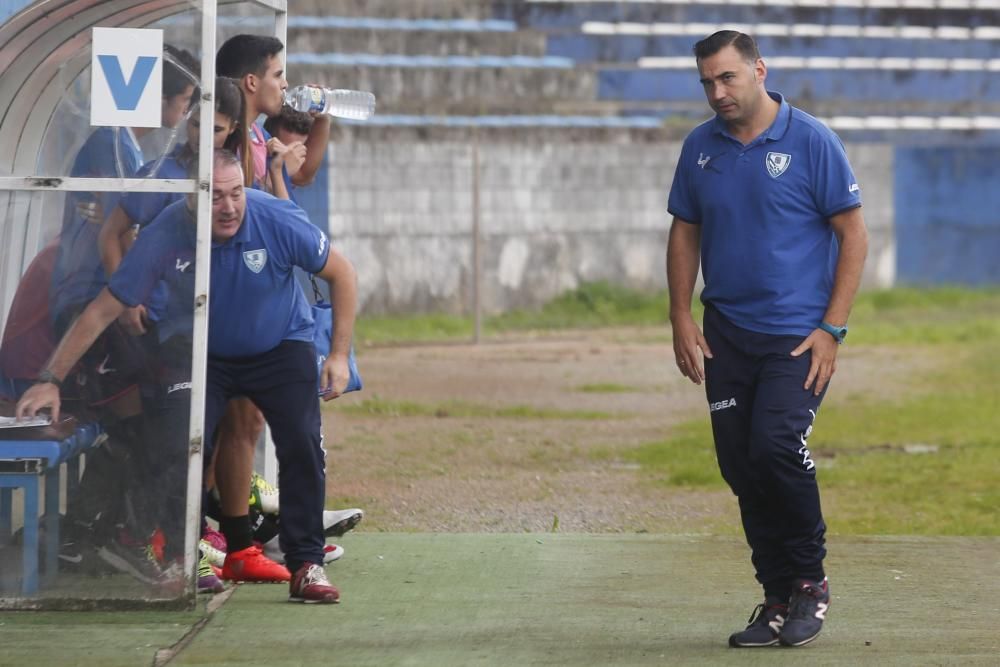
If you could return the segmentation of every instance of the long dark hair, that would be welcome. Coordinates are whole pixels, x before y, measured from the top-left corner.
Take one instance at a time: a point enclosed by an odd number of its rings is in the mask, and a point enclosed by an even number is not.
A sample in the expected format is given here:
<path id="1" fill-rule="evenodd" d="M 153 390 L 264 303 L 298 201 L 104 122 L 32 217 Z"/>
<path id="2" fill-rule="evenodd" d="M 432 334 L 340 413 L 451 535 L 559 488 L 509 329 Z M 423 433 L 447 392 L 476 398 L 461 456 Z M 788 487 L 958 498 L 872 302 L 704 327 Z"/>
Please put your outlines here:
<path id="1" fill-rule="evenodd" d="M 232 78 L 220 76 L 215 79 L 215 99 L 214 110 L 220 113 L 234 121 L 234 128 L 223 144 L 223 148 L 239 156 L 243 163 L 244 173 L 249 175 L 246 185 L 251 186 L 253 176 L 252 165 L 252 157 L 249 144 L 249 134 L 244 122 L 245 108 L 245 100 L 241 89 L 236 81 Z M 187 158 L 193 160 L 196 152 L 189 146 L 185 152 Z M 198 104 L 194 103 L 190 111 L 189 117 L 198 112 Z M 200 100 L 200 90 L 196 90 L 193 100 Z"/>
<path id="2" fill-rule="evenodd" d="M 233 132 L 227 137 L 223 147 L 236 155 L 240 156 L 245 176 L 245 186 L 251 186 L 253 177 L 252 158 L 249 142 L 249 128 L 245 128 L 245 100 L 242 90 L 235 79 L 227 77 L 217 77 L 215 92 L 215 110 L 236 121 Z"/>

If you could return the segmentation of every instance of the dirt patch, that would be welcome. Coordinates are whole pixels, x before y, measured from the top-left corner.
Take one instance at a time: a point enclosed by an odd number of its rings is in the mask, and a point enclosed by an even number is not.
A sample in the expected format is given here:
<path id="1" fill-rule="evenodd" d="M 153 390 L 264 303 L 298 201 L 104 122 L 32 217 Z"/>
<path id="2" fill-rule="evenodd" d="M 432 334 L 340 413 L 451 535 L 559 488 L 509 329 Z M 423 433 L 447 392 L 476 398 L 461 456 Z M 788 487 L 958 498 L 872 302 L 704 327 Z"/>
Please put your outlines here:
<path id="1" fill-rule="evenodd" d="M 359 359 L 365 380 L 365 391 L 346 397 L 325 413 L 326 442 L 329 453 L 328 505 L 358 504 L 367 511 L 366 530 L 459 532 L 463 531 L 738 532 L 735 498 L 721 484 L 717 490 L 686 490 L 655 483 L 620 456 L 624 451 L 667 437 L 678 423 L 707 417 L 703 390 L 678 375 L 668 337 L 656 329 L 621 330 L 615 329 L 497 340 L 482 344 L 376 348 L 364 350 Z M 912 376 L 934 365 L 933 358 L 908 351 L 877 348 L 845 348 L 828 402 L 864 394 L 879 399 L 907 392 Z M 453 416 L 446 406 L 455 402 L 489 408 L 527 407 L 555 411 L 558 417 Z M 428 414 L 411 417 L 360 413 L 344 408 L 377 397 L 382 403 L 413 402 L 433 408 Z M 610 394 L 592 390 L 611 386 Z"/>

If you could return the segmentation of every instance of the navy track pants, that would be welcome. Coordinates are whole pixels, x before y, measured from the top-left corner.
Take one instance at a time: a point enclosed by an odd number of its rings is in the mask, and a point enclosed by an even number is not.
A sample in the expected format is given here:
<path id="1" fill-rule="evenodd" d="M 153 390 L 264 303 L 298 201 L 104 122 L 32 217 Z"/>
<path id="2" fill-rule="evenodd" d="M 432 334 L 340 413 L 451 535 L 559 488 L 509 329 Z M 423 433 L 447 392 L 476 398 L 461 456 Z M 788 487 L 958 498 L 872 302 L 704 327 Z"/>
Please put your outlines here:
<path id="1" fill-rule="evenodd" d="M 291 571 L 306 562 L 322 564 L 325 541 L 322 518 L 325 501 L 325 453 L 322 446 L 320 405 L 317 397 L 318 375 L 314 343 L 286 340 L 270 351 L 249 358 L 229 359 L 214 357 L 208 358 L 205 424 L 205 434 L 213 434 L 225 411 L 227 400 L 237 396 L 246 396 L 260 409 L 271 431 L 279 466 L 280 524 L 279 542 Z M 211 444 L 205 450 L 205 461 L 211 460 Z"/>
<path id="2" fill-rule="evenodd" d="M 706 360 L 706 390 L 720 472 L 738 499 L 745 534 L 752 551 L 752 561 L 765 595 L 788 599 L 795 578 L 824 579 L 825 525 L 822 516 L 815 466 L 806 443 L 823 397 L 803 388 L 812 356 L 808 352 L 797 358 L 790 355 L 804 337 L 763 334 L 736 327 L 710 305 L 705 310 L 704 334 L 714 357 Z"/>

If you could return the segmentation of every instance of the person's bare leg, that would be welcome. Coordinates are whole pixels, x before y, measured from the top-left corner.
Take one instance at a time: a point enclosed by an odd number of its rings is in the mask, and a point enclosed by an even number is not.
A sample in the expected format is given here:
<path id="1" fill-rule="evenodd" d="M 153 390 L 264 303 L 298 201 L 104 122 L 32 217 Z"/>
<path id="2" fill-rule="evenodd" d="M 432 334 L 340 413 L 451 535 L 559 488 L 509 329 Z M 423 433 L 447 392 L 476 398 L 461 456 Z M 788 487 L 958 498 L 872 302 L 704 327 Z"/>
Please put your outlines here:
<path id="1" fill-rule="evenodd" d="M 230 401 L 225 415 L 219 428 L 216 446 L 217 454 L 215 470 L 215 480 L 219 493 L 222 515 L 234 517 L 247 515 L 248 509 L 248 502 L 256 445 L 265 425 L 263 416 L 250 400 L 245 398 L 239 398 Z"/>
<path id="2" fill-rule="evenodd" d="M 220 498 L 220 529 L 227 541 L 227 553 L 222 570 L 222 578 L 234 581 L 262 581 L 281 582 L 288 581 L 291 576 L 286 568 L 268 559 L 258 550 L 253 550 L 253 534 L 249 516 L 249 499 L 256 443 L 264 427 L 264 418 L 250 400 L 242 398 L 230 401 L 226 414 L 218 431 L 215 478 Z"/>

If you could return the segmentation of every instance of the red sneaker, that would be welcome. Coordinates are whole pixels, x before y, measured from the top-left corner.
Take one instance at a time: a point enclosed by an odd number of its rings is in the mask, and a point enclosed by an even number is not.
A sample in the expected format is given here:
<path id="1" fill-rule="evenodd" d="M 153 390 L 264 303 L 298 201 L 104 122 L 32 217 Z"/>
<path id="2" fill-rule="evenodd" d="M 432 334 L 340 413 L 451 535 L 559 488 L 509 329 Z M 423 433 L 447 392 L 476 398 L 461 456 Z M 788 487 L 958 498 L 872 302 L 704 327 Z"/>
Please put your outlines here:
<path id="1" fill-rule="evenodd" d="M 238 582 L 285 582 L 291 579 L 289 571 L 284 567 L 265 557 L 259 547 L 252 546 L 245 549 L 227 554 L 222 569 L 222 579 Z"/>
<path id="2" fill-rule="evenodd" d="M 304 563 L 296 572 L 290 583 L 290 590 L 289 601 L 308 603 L 337 603 L 339 599 L 339 591 L 329 583 L 324 568 L 319 565 L 311 563 Z"/>

